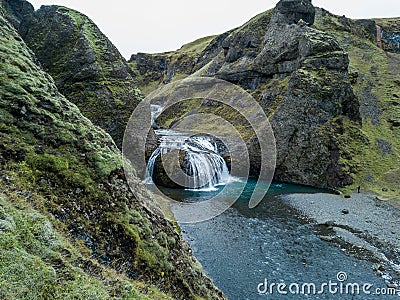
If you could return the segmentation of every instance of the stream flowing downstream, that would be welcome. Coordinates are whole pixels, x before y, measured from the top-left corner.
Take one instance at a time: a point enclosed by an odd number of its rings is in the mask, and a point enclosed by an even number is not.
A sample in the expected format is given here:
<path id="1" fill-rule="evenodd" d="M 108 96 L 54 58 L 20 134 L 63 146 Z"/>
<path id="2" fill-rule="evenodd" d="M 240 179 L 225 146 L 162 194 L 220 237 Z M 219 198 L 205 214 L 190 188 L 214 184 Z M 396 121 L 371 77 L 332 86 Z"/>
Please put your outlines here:
<path id="1" fill-rule="evenodd" d="M 243 194 L 234 206 L 221 215 L 211 220 L 196 224 L 180 224 L 185 238 L 191 246 L 195 255 L 203 265 L 205 271 L 230 299 L 398 299 L 398 296 L 380 296 L 372 295 L 376 287 L 386 287 L 384 280 L 378 277 L 371 268 L 373 263 L 365 259 L 359 260 L 339 246 L 322 240 L 316 235 L 316 227 L 304 218 L 301 213 L 290 207 L 280 199 L 285 194 L 314 193 L 322 191 L 300 186 L 280 184 L 273 184 L 271 188 L 261 204 L 254 209 L 248 209 L 248 200 L 256 182 L 249 181 Z M 279 294 L 275 286 L 272 294 L 260 294 L 259 290 L 264 293 L 266 278 L 268 282 L 268 286 L 272 283 L 284 283 L 288 286 L 293 283 L 299 284 L 300 292 L 304 283 L 314 283 L 316 287 L 316 295 L 301 295 L 291 294 L 286 286 L 287 295 Z M 322 284 L 332 282 L 332 290 L 335 291 L 335 282 L 340 289 L 340 281 L 336 278 L 345 274 L 348 279 L 343 283 L 358 283 L 361 289 L 365 283 L 373 285 L 370 289 L 371 295 L 364 294 L 361 290 L 359 295 L 346 294 L 346 285 L 343 286 L 343 294 L 339 290 L 335 293 L 330 293 L 328 287 L 324 287 L 324 293 L 318 294 Z M 218 191 L 210 192 L 164 189 L 164 193 L 174 198 L 189 202 L 202 201 Z"/>

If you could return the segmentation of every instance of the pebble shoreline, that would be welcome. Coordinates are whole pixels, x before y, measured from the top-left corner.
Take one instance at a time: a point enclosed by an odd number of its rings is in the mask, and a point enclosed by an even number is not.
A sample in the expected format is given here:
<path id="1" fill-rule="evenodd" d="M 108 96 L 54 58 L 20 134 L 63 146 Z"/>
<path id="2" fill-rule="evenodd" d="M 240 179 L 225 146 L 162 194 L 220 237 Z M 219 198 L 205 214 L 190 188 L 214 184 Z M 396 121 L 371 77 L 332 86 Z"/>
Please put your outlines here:
<path id="1" fill-rule="evenodd" d="M 374 196 L 361 193 L 359 194 L 354 194 L 349 198 L 344 198 L 338 195 L 326 194 L 294 194 L 282 196 L 282 200 L 286 202 L 296 209 L 322 229 L 321 231 L 316 231 L 322 239 L 328 242 L 346 243 L 365 251 L 370 255 L 369 259 L 373 261 L 380 261 L 375 266 L 377 274 L 387 279 L 388 284 L 394 283 L 399 284 L 400 274 L 400 206 L 391 202 L 377 200 Z M 328 233 L 323 235 L 321 232 Z"/>

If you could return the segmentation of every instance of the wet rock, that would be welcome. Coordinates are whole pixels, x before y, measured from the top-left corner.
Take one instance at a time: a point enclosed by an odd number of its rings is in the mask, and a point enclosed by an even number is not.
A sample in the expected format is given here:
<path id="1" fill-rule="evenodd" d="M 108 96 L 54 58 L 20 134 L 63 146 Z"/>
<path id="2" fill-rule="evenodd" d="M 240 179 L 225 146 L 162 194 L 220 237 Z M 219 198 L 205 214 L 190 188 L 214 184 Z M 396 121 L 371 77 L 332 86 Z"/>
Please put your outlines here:
<path id="1" fill-rule="evenodd" d="M 183 168 L 184 160 L 187 152 L 180 150 L 174 150 L 166 154 L 161 155 L 157 158 L 155 163 L 154 168 L 153 182 L 157 185 L 169 188 L 184 188 L 185 186 L 184 182 L 179 183 L 170 178 L 177 178 L 182 177 L 179 175 L 183 172 Z M 179 158 L 179 161 L 176 161 L 175 158 Z M 171 176 L 167 175 L 171 173 Z"/>
<path id="2" fill-rule="evenodd" d="M 343 209 L 342 212 L 342 214 L 346 215 L 349 214 L 349 210 L 347 209 Z"/>
<path id="3" fill-rule="evenodd" d="M 324 225 L 329 226 L 335 226 L 335 221 L 326 221 L 324 224 Z"/>
<path id="4" fill-rule="evenodd" d="M 344 168 L 340 162 L 346 146 L 340 140 L 348 126 L 358 126 L 361 120 L 359 100 L 354 95 L 351 83 L 361 79 L 361 74 L 353 68 L 349 75 L 349 58 L 339 42 L 331 33 L 321 31 L 306 25 L 314 23 L 316 10 L 310 1 L 283 0 L 279 2 L 275 9 L 261 14 L 240 28 L 228 32 L 213 39 L 197 58 L 195 65 L 187 68 L 182 67 L 180 60 L 176 63 L 168 62 L 168 72 L 175 68 L 186 74 L 197 73 L 222 79 L 239 85 L 251 92 L 269 117 L 276 137 L 277 163 L 275 179 L 279 181 L 297 183 L 326 188 L 330 187 L 339 188 L 353 184 L 352 171 Z M 162 60 L 148 54 L 141 59 L 137 56 L 133 56 L 143 77 L 152 76 L 154 69 L 158 76 L 164 72 Z M 256 176 L 260 168 L 260 156 L 257 152 L 257 140 L 251 135 L 246 142 L 252 152 L 250 156 L 252 176 Z M 345 17 L 342 25 L 352 33 L 355 25 L 363 33 L 363 24 L 356 25 Z M 356 129 L 350 134 L 354 140 L 360 140 Z M 144 65 L 155 65 L 157 69 L 151 68 L 146 72 Z M 182 61 L 190 60 L 189 56 L 182 54 Z M 201 107 L 198 112 L 207 111 L 207 107 Z"/>
<path id="5" fill-rule="evenodd" d="M 0 233 L 11 232 L 15 230 L 16 229 L 16 225 L 12 216 L 6 213 L 2 207 L 0 207 Z"/>
<path id="6" fill-rule="evenodd" d="M 372 267 L 373 270 L 375 271 L 379 271 L 384 272 L 386 270 L 384 265 L 380 264 L 374 264 Z"/>
<path id="7" fill-rule="evenodd" d="M 334 237 L 328 236 L 320 236 L 320 239 L 324 241 L 331 242 L 335 240 Z"/>
<path id="8" fill-rule="evenodd" d="M 335 221 L 327 221 L 323 223 L 319 223 L 318 226 L 320 226 L 326 229 L 327 230 L 333 230 L 336 225 Z"/>

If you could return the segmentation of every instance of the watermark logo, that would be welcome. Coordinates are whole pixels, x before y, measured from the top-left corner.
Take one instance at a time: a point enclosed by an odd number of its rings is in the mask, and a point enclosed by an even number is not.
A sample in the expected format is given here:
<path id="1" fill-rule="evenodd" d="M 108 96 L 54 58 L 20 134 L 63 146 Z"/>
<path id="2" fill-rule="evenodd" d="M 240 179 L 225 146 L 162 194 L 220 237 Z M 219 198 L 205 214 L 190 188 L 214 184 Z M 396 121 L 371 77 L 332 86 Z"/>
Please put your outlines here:
<path id="1" fill-rule="evenodd" d="M 156 186 L 152 186 L 152 192 L 162 197 L 153 197 L 162 210 L 171 209 L 174 214 L 175 219 L 182 223 L 193 223 L 205 221 L 218 216 L 234 204 L 244 190 L 250 170 L 252 155 L 256 153 L 259 164 L 259 177 L 249 202 L 249 207 L 254 208 L 261 202 L 268 190 L 274 174 L 276 161 L 276 150 L 274 134 L 267 117 L 258 102 L 248 93 L 238 86 L 222 80 L 211 78 L 196 77 L 186 79 L 166 85 L 155 91 L 145 98 L 137 107 L 132 114 L 125 132 L 123 144 L 124 168 L 129 185 L 134 193 L 138 191 L 137 177 L 146 180 L 146 139 L 152 129 L 151 106 L 157 105 L 163 109 L 157 113 L 162 116 L 164 112 L 173 110 L 177 107 L 190 107 L 189 103 L 194 100 L 202 100 L 201 108 L 195 109 L 176 122 L 171 122 L 170 129 L 195 135 L 205 135 L 214 137 L 220 141 L 228 148 L 231 164 L 230 169 L 231 175 L 243 178 L 241 182 L 234 185 L 227 185 L 213 198 L 197 203 L 181 203 L 167 196 Z M 193 178 L 184 172 L 166 172 L 170 179 L 185 188 L 185 183 L 193 182 Z M 175 155 L 168 155 L 168 161 L 161 159 L 165 170 L 176 170 L 180 163 L 179 156 L 176 152 Z M 168 216 L 168 212 L 164 211 L 164 215 Z"/>
<path id="2" fill-rule="evenodd" d="M 350 282 L 347 273 L 343 272 L 339 272 L 337 275 L 335 280 L 330 280 L 326 282 L 319 283 L 311 282 L 296 283 L 296 282 L 289 283 L 281 282 L 270 282 L 267 278 L 257 286 L 257 291 L 259 295 L 304 295 L 309 296 L 326 294 L 324 295 L 364 295 L 387 296 L 400 296 L 400 288 L 391 287 L 393 288 L 374 288 L 374 285 L 370 283 L 364 283 Z"/>

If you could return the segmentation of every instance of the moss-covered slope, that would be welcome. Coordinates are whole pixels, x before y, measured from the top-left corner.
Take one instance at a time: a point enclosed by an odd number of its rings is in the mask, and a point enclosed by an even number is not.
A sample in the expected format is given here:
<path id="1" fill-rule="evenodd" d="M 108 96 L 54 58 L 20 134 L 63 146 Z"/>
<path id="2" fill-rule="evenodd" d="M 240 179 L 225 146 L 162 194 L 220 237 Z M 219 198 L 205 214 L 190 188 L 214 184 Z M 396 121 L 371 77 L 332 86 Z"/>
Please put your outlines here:
<path id="1" fill-rule="evenodd" d="M 143 206 L 151 197 L 138 180 L 135 193 L 130 192 L 123 174 L 121 156 L 111 137 L 84 117 L 76 106 L 65 99 L 59 92 L 52 78 L 41 69 L 34 55 L 17 32 L 4 18 L 0 16 L 0 264 L 0 298 L 5 299 L 137 299 L 166 299 L 170 297 L 178 299 L 222 298 L 221 294 L 203 273 L 201 267 L 191 255 L 190 249 L 177 232 L 175 227 L 163 218 L 147 211 Z"/>
<path id="2" fill-rule="evenodd" d="M 137 89 L 133 73 L 128 66 L 126 61 L 115 47 L 91 20 L 79 12 L 61 6 L 43 6 L 37 11 L 26 9 L 24 13 L 20 12 L 23 1 L 17 0 L 6 0 L 4 5 L 8 8 L 10 19 L 19 20 L 17 27 L 23 39 L 34 52 L 45 70 L 53 77 L 58 88 L 68 99 L 78 106 L 84 115 L 89 118 L 92 122 L 106 130 L 113 138 L 119 147 L 122 143 L 123 134 L 128 119 L 132 110 L 142 98 L 141 92 Z"/>
<path id="3" fill-rule="evenodd" d="M 387 197 L 400 197 L 400 89 L 400 53 L 387 52 L 379 48 L 377 44 L 375 21 L 369 20 L 351 20 L 347 18 L 336 16 L 320 8 L 317 12 L 316 27 L 322 30 L 327 31 L 335 37 L 343 48 L 348 52 L 350 61 L 350 72 L 354 91 L 359 100 L 360 106 L 360 112 L 363 120 L 361 128 L 356 139 L 347 137 L 349 133 L 357 129 L 346 123 L 344 135 L 338 141 L 342 146 L 341 162 L 349 169 L 353 170 L 354 183 L 351 188 L 358 186 L 374 191 Z M 393 33 L 400 33 L 400 19 L 376 19 L 376 24 Z M 359 26 L 366 23 L 371 24 L 367 27 Z"/>

